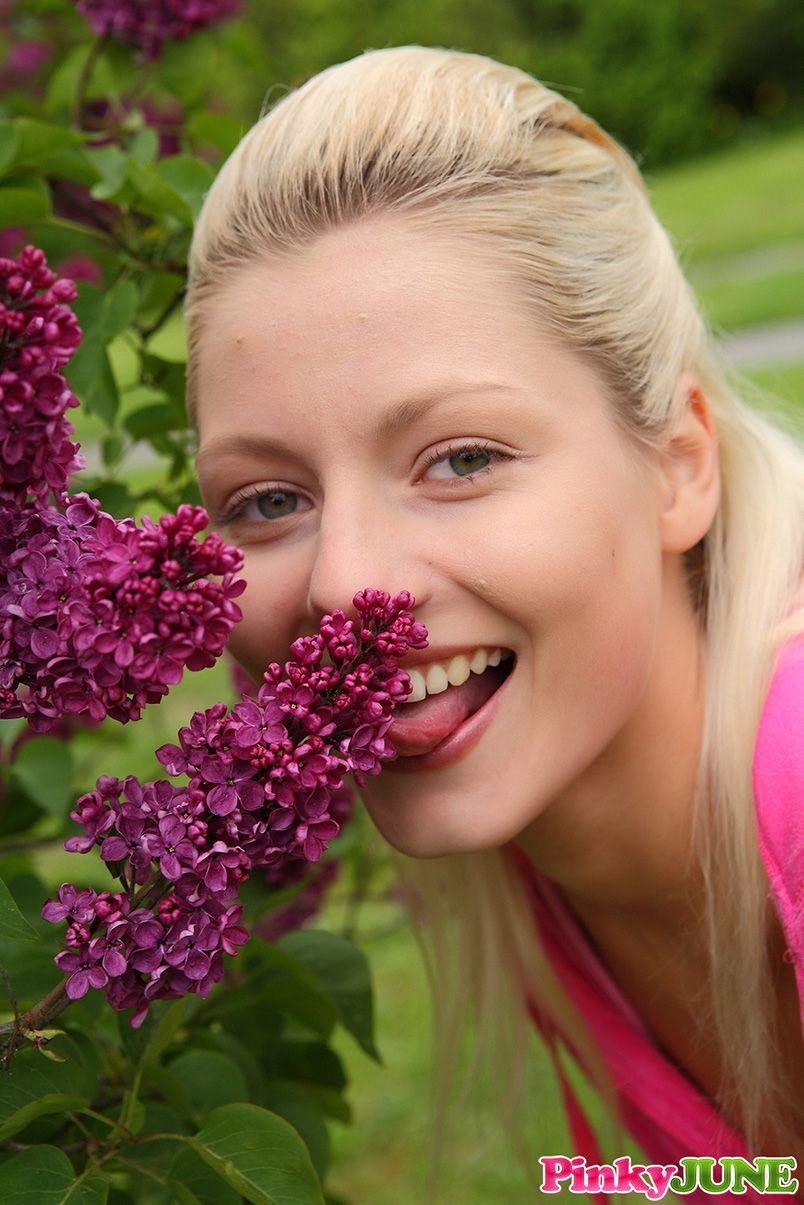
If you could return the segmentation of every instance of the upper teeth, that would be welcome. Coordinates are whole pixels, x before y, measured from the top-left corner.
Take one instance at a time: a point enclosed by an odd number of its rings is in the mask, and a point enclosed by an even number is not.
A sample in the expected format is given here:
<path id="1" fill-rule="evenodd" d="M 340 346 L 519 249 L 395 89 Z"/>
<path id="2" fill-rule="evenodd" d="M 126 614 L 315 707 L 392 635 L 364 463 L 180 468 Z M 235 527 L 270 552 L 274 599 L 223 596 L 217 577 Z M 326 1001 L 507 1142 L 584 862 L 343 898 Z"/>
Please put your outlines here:
<path id="1" fill-rule="evenodd" d="M 466 654 L 457 655 L 448 662 L 432 662 L 424 673 L 414 667 L 406 671 L 411 679 L 412 691 L 403 701 L 409 703 L 421 701 L 428 695 L 436 694 L 445 691 L 449 685 L 458 686 L 464 683 L 472 673 L 482 674 L 489 665 L 494 666 L 513 656 L 512 651 L 499 648 L 487 649 L 479 648 L 470 659 Z"/>

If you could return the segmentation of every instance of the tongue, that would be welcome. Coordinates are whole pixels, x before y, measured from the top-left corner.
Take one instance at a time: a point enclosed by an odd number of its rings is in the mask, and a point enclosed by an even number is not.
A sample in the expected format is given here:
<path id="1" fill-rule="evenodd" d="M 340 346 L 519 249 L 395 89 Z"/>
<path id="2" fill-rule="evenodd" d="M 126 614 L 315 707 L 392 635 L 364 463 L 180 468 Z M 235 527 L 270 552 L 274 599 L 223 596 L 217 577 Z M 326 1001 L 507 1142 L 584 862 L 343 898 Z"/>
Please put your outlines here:
<path id="1" fill-rule="evenodd" d="M 501 684 L 512 667 L 509 660 L 495 667 L 490 666 L 481 674 L 471 673 L 469 679 L 460 686 L 450 686 L 442 692 L 415 703 L 402 703 L 397 708 L 393 722 L 386 734 L 400 755 L 422 754 L 430 751 L 470 715 L 477 711 Z"/>

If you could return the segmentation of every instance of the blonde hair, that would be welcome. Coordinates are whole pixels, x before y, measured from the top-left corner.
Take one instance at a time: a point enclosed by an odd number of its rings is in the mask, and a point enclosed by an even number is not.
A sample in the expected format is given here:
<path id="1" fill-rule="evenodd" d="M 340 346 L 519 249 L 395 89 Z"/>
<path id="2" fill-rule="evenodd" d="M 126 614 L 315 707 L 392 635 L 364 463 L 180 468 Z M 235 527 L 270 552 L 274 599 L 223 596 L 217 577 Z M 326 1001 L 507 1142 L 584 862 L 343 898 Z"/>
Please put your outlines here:
<path id="1" fill-rule="evenodd" d="M 189 342 L 188 407 L 194 413 L 196 356 L 208 301 L 237 267 L 270 255 L 303 249 L 326 230 L 371 215 L 396 214 L 473 239 L 512 271 L 539 321 L 595 364 L 610 387 L 614 416 L 641 456 L 664 445 L 682 411 L 676 380 L 685 368 L 698 376 L 718 429 L 722 500 L 708 533 L 685 557 L 690 594 L 708 648 L 706 712 L 690 854 L 700 865 L 706 887 L 712 1004 L 709 1022 L 725 1068 L 717 1103 L 728 1117 L 739 1107 L 748 1148 L 756 1152 L 762 1123 L 786 1143 L 796 1136 L 790 1088 L 779 1052 L 767 941 L 772 906 L 756 835 L 751 759 L 759 718 L 779 644 L 804 630 L 804 609 L 796 593 L 804 563 L 804 448 L 791 419 L 755 390 L 749 405 L 743 385 L 720 364 L 698 307 L 632 157 L 577 106 L 524 72 L 478 55 L 443 49 L 407 46 L 369 52 L 319 73 L 266 111 L 229 157 L 208 193 L 193 236 L 185 310 Z M 506 1114 L 521 1157 L 535 1161 L 514 1127 L 522 1086 L 526 1031 L 523 982 L 545 1016 L 556 1018 L 593 1083 L 608 1097 L 618 1125 L 616 1094 L 593 1040 L 554 977 L 504 848 L 431 859 L 409 859 L 392 850 L 430 978 L 440 1066 L 436 1096 L 436 1149 L 442 1140 L 461 1027 L 470 1014 L 476 1024 L 476 1051 L 498 1044 L 497 1078 L 508 1087 Z M 458 914 L 457 941 L 450 920 Z"/>

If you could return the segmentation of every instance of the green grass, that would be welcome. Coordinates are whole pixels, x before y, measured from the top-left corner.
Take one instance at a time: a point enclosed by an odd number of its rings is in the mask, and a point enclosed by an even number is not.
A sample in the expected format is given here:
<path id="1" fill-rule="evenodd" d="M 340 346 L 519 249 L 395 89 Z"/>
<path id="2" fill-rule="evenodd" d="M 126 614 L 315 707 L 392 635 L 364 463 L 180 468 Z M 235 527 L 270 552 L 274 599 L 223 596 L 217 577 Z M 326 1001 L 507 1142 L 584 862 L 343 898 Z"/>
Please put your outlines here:
<path id="1" fill-rule="evenodd" d="M 759 368 L 748 374 L 755 383 L 780 399 L 784 408 L 797 420 L 804 438 L 804 359 L 800 362 Z"/>
<path id="2" fill-rule="evenodd" d="M 804 316 L 804 273 L 799 268 L 788 271 L 778 271 L 756 279 L 733 280 L 727 279 L 697 286 L 696 291 L 708 320 L 713 327 L 728 330 Z M 690 272 L 691 281 L 695 286 L 695 274 Z"/>
<path id="3" fill-rule="evenodd" d="M 705 158 L 657 172 L 647 178 L 653 202 L 660 218 L 671 232 L 686 261 L 736 255 L 751 250 L 804 239 L 804 207 L 801 203 L 801 181 L 804 177 L 804 131 L 802 127 L 759 143 L 747 143 Z"/>

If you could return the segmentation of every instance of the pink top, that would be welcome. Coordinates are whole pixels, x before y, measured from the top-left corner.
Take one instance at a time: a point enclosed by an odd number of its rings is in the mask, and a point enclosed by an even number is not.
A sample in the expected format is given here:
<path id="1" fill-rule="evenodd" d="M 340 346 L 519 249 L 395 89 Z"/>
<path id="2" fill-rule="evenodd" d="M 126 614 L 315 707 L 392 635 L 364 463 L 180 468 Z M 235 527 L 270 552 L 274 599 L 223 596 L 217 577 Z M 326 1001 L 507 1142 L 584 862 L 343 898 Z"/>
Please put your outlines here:
<path id="1" fill-rule="evenodd" d="M 675 1164 L 682 1155 L 750 1156 L 741 1135 L 728 1125 L 709 1098 L 684 1071 L 664 1054 L 601 960 L 557 885 L 536 869 L 523 850 L 510 841 L 508 847 L 515 865 L 523 875 L 547 954 L 605 1057 L 618 1089 L 625 1126 L 652 1163 Z M 804 791 L 804 634 L 788 642 L 778 653 L 759 725 L 753 763 L 758 842 L 788 946 L 786 956 L 794 961 L 804 1030 Z M 592 1163 L 606 1162 L 557 1056 L 556 1047 L 560 1035 L 552 1031 L 530 1001 L 529 1009 L 552 1054 L 576 1151 Z M 748 1187 L 740 1201 L 791 1201 L 790 1195 L 760 1194 Z M 700 1205 L 711 1204 L 711 1196 L 698 1190 L 682 1198 Z M 583 1064 L 571 1043 L 560 1037 L 582 1068 Z M 587 1194 L 608 1202 L 609 1195 Z"/>

